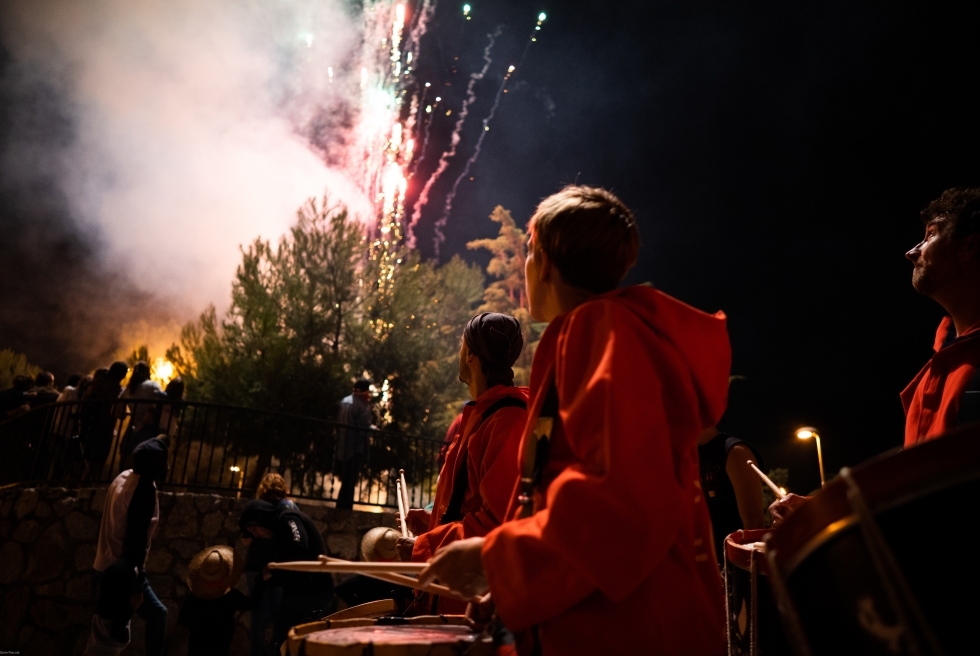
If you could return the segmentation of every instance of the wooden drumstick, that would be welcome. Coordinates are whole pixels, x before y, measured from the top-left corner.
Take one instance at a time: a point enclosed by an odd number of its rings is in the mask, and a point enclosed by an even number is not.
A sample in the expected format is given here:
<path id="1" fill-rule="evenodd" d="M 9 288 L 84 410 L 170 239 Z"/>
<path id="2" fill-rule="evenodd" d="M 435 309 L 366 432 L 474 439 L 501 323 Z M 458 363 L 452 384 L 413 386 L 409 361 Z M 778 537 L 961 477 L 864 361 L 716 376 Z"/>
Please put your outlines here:
<path id="1" fill-rule="evenodd" d="M 406 510 L 404 506 L 404 499 L 400 480 L 396 480 L 396 493 L 399 511 L 399 524 L 402 537 L 408 537 L 406 518 Z"/>
<path id="2" fill-rule="evenodd" d="M 459 595 L 453 592 L 447 587 L 440 584 L 432 583 L 425 585 L 420 585 L 418 580 L 403 574 L 393 573 L 371 572 L 364 572 L 363 575 L 380 580 L 395 584 L 404 586 L 442 596 L 452 597 L 464 601 L 470 601 Z M 319 558 L 321 562 L 350 562 L 321 555 Z"/>
<path id="3" fill-rule="evenodd" d="M 400 469 L 399 472 L 401 487 L 403 498 L 404 513 L 407 514 L 410 508 L 410 504 L 406 480 L 405 478 L 404 469 Z M 413 537 L 413 533 L 408 529 L 407 522 L 407 518 L 406 516 L 404 521 L 405 527 L 405 531 L 408 537 Z"/>
<path id="4" fill-rule="evenodd" d="M 782 500 L 787 496 L 770 478 L 757 467 L 753 461 L 748 460 L 747 463 L 771 490 L 778 499 Z"/>
<path id="5" fill-rule="evenodd" d="M 277 563 L 269 563 L 269 569 L 280 569 L 292 571 L 300 571 L 334 573 L 370 573 L 377 572 L 384 573 L 417 574 L 427 567 L 426 563 L 408 562 L 357 562 L 331 559 L 326 561 L 322 560 L 310 561 L 292 561 Z"/>

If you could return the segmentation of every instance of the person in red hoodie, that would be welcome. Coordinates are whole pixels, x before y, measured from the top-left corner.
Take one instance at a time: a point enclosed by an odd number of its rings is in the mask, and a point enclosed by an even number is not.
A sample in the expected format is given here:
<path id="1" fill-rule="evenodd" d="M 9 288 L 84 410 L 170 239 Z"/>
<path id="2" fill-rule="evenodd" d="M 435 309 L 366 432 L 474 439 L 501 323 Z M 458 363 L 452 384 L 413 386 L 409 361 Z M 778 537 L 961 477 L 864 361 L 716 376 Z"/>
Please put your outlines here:
<path id="1" fill-rule="evenodd" d="M 541 202 L 530 222 L 526 279 L 531 316 L 549 324 L 537 348 L 532 368 L 529 422 L 521 445 L 522 477 L 507 513 L 510 520 L 484 537 L 458 541 L 439 551 L 420 575 L 422 581 L 438 580 L 471 599 L 489 592 L 500 620 L 516 634 L 519 652 L 549 655 L 647 653 L 715 655 L 725 652 L 723 590 L 713 550 L 710 520 L 699 482 L 697 440 L 701 431 L 716 424 L 725 410 L 731 355 L 724 314 L 705 314 L 649 286 L 615 289 L 637 258 L 639 238 L 632 212 L 605 189 L 571 186 Z"/>
<path id="2" fill-rule="evenodd" d="M 440 475 L 432 511 L 413 509 L 406 514 L 410 527 L 417 537 L 399 539 L 398 548 L 401 560 L 425 562 L 441 547 L 460 539 L 486 535 L 504 520 L 512 492 L 519 478 L 518 450 L 527 418 L 528 388 L 513 386 L 514 373 L 512 367 L 524 348 L 521 324 L 513 317 L 497 313 L 482 313 L 469 321 L 465 327 L 460 352 L 459 380 L 467 385 L 472 400 L 465 405 L 448 449 Z M 467 604 L 448 598 L 435 598 L 438 605 L 432 612 L 463 613 Z"/>
<path id="3" fill-rule="evenodd" d="M 920 213 L 926 231 L 923 240 L 905 254 L 913 264 L 912 283 L 915 290 L 937 302 L 948 314 L 941 322 L 934 341 L 934 355 L 900 394 L 906 416 L 904 447 L 908 448 L 939 437 L 958 426 L 980 421 L 980 188 L 952 188 L 945 191 Z M 791 494 L 769 506 L 776 527 L 809 498 Z"/>

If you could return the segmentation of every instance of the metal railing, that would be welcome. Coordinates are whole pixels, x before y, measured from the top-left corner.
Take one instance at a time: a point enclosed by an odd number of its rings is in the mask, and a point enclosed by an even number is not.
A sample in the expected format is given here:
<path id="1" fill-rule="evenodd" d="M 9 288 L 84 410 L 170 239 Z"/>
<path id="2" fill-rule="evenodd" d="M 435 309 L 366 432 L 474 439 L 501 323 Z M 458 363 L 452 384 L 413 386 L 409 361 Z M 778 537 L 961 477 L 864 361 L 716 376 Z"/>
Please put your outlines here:
<path id="1" fill-rule="evenodd" d="M 139 442 L 165 432 L 170 437 L 169 468 L 163 487 L 251 496 L 263 474 L 272 470 L 283 475 L 293 497 L 337 501 L 347 457 L 361 443 L 366 452 L 358 469 L 353 503 L 367 506 L 397 508 L 395 486 L 399 470 L 404 468 L 413 507 L 423 507 L 434 498 L 441 441 L 384 430 L 363 430 L 321 419 L 207 403 L 123 399 L 106 401 L 82 401 L 45 405 L 0 423 L 0 485 L 21 484 L 74 487 L 107 483 L 131 464 L 131 452 Z"/>

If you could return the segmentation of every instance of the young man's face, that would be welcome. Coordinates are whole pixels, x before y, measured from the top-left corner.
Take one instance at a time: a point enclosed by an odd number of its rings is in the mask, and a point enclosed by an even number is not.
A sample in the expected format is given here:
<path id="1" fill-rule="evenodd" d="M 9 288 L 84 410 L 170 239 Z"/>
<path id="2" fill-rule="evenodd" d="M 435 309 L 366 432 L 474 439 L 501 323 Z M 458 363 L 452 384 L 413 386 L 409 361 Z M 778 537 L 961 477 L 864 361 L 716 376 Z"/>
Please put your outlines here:
<path id="1" fill-rule="evenodd" d="M 543 286 L 540 280 L 540 256 L 536 255 L 536 245 L 534 239 L 534 230 L 532 225 L 529 230 L 527 253 L 525 264 L 525 282 L 529 308 L 529 312 L 533 318 L 539 321 L 545 320 L 540 315 L 543 305 Z"/>
<path id="2" fill-rule="evenodd" d="M 470 352 L 464 338 L 461 342 L 459 357 L 459 381 L 468 385 L 471 377 L 469 367 L 467 363 L 469 353 Z"/>
<path id="3" fill-rule="evenodd" d="M 959 275 L 958 249 L 952 235 L 952 226 L 947 219 L 941 217 L 926 224 L 924 240 L 906 253 L 906 257 L 913 263 L 912 284 L 917 291 L 927 296 L 934 297 L 951 281 L 956 279 Z"/>

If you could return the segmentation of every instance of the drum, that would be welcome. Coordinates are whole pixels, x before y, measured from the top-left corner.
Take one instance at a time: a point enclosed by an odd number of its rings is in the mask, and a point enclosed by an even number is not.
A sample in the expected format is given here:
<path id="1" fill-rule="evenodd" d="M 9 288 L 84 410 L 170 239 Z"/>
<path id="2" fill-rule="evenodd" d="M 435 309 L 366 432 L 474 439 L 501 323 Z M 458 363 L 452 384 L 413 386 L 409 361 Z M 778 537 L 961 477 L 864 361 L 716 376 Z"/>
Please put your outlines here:
<path id="1" fill-rule="evenodd" d="M 491 656 L 494 652 L 491 638 L 475 632 L 467 625 L 464 616 L 441 615 L 406 618 L 397 617 L 327 620 L 296 626 L 290 630 L 287 642 L 288 653 L 292 656 L 433 656 Z"/>
<path id="2" fill-rule="evenodd" d="M 770 591 L 763 539 L 770 529 L 739 530 L 725 538 L 725 563 L 723 572 L 726 596 L 728 656 L 750 656 L 786 654 L 788 650 L 785 634 Z"/>
<path id="3" fill-rule="evenodd" d="M 973 524 L 980 495 L 980 428 L 970 427 L 906 450 L 884 455 L 842 473 L 766 538 L 770 580 L 795 653 L 806 656 L 852 653 L 870 655 L 963 653 L 964 646 L 978 644 L 974 628 L 980 605 L 972 593 L 980 582 L 980 570 L 973 566 Z"/>

